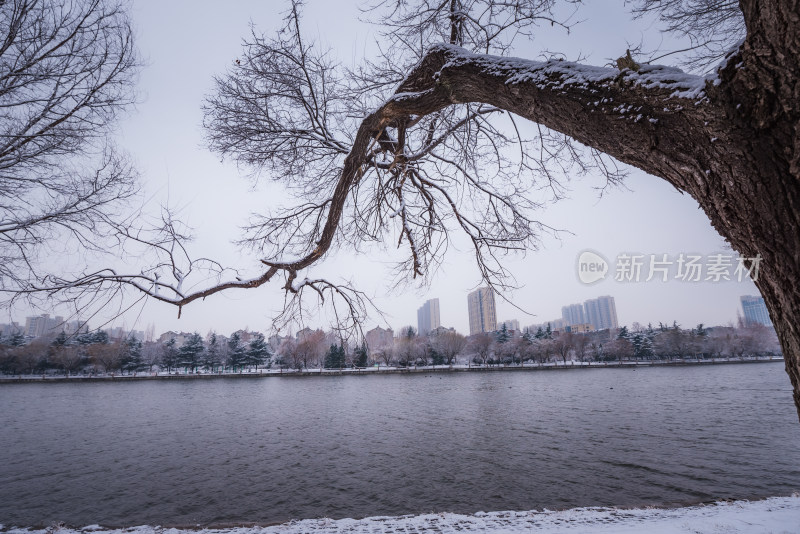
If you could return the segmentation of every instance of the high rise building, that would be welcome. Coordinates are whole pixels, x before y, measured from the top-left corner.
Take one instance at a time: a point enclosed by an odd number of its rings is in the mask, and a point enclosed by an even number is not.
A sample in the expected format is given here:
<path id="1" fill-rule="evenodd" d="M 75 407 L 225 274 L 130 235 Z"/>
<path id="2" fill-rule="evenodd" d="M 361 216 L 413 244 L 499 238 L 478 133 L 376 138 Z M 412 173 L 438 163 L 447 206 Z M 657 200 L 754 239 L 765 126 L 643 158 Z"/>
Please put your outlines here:
<path id="1" fill-rule="evenodd" d="M 763 297 L 759 296 L 741 296 L 740 299 L 743 312 L 746 324 L 752 324 L 757 323 L 772 327 L 773 324 L 771 320 Z"/>
<path id="2" fill-rule="evenodd" d="M 482 332 L 490 332 L 496 330 L 496 313 L 494 293 L 492 289 L 488 287 L 480 288 L 468 294 L 468 307 L 470 330 L 470 336 Z"/>
<path id="3" fill-rule="evenodd" d="M 430 332 L 436 329 L 441 325 L 440 320 L 440 309 L 438 297 L 427 301 L 417 310 L 418 320 L 418 336 L 426 335 Z"/>
<path id="4" fill-rule="evenodd" d="M 583 324 L 587 322 L 584 304 L 577 303 L 562 307 L 562 317 L 566 323 L 566 325 L 572 325 Z"/>
<path id="5" fill-rule="evenodd" d="M 610 296 L 603 296 L 585 301 L 584 305 L 586 322 L 593 325 L 596 330 L 618 328 L 618 321 L 614 297 Z"/>
<path id="6" fill-rule="evenodd" d="M 48 335 L 55 335 L 63 325 L 63 317 L 59 316 L 52 318 L 47 313 L 40 316 L 27 317 L 24 331 L 24 335 L 28 337 L 36 338 Z"/>

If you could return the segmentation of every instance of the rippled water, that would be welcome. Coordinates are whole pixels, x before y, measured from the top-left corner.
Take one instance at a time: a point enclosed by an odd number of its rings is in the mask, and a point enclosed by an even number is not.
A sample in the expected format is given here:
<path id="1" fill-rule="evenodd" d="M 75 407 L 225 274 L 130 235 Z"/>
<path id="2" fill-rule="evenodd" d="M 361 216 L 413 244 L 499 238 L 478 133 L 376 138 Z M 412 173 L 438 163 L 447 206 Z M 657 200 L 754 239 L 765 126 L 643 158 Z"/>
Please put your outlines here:
<path id="1" fill-rule="evenodd" d="M 80 525 L 268 523 L 306 517 L 357 517 L 443 511 L 470 513 L 475 511 L 609 505 L 681 504 L 723 498 L 745 498 L 789 494 L 800 489 L 800 429 L 782 363 L 698 367 L 576 370 L 529 372 L 166 381 L 119 383 L 3 385 L 0 394 L 0 523 L 38 525 L 59 521 Z"/>

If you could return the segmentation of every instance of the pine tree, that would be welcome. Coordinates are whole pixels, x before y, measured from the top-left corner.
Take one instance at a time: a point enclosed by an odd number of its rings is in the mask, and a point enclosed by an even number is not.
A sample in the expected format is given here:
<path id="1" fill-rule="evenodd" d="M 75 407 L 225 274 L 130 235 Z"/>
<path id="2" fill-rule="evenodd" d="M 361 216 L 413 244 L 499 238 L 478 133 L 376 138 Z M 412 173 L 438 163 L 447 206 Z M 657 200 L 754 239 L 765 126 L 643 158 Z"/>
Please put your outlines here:
<path id="1" fill-rule="evenodd" d="M 214 372 L 217 366 L 221 363 L 219 346 L 216 333 L 212 333 L 209 338 L 202 362 L 202 366 L 206 369 Z"/>
<path id="2" fill-rule="evenodd" d="M 496 334 L 496 340 L 498 344 L 503 344 L 509 341 L 510 337 L 510 334 L 508 330 L 507 326 L 504 322 L 501 327 Z"/>
<path id="3" fill-rule="evenodd" d="M 641 353 L 641 357 L 644 359 L 652 359 L 655 355 L 655 351 L 653 341 L 650 336 L 645 335 L 643 338 L 640 349 Z"/>
<path id="4" fill-rule="evenodd" d="M 617 339 L 625 339 L 625 340 L 629 339 L 630 335 L 627 326 L 623 326 L 619 331 L 617 337 Z"/>
<path id="5" fill-rule="evenodd" d="M 202 337 L 195 331 L 185 342 L 180 349 L 180 364 L 184 367 L 194 372 L 199 364 L 201 354 L 205 351 L 205 348 Z"/>
<path id="6" fill-rule="evenodd" d="M 332 369 L 343 368 L 345 364 L 345 348 L 341 345 L 332 344 L 325 356 L 324 367 L 328 369 Z"/>
<path id="7" fill-rule="evenodd" d="M 25 336 L 21 332 L 16 332 L 11 335 L 8 344 L 12 347 L 18 347 L 26 344 Z"/>
<path id="8" fill-rule="evenodd" d="M 54 340 L 53 339 L 52 345 L 56 347 L 62 347 L 66 345 L 68 341 L 68 337 L 64 331 L 62 330 Z"/>
<path id="9" fill-rule="evenodd" d="M 144 369 L 145 367 L 142 357 L 142 342 L 132 336 L 129 336 L 124 343 L 124 350 L 123 361 L 121 367 L 123 371 L 135 373 Z"/>
<path id="10" fill-rule="evenodd" d="M 362 346 L 354 348 L 354 366 L 361 368 L 365 368 L 368 363 L 368 351 L 365 340 L 361 345 Z"/>
<path id="11" fill-rule="evenodd" d="M 537 339 L 541 339 L 545 338 L 545 333 L 542 328 L 541 326 L 539 327 L 538 327 L 537 331 L 534 337 Z"/>
<path id="12" fill-rule="evenodd" d="M 162 349 L 161 365 L 166 368 L 168 373 L 172 371 L 173 368 L 177 367 L 179 360 L 179 352 L 176 346 L 176 339 L 173 337 L 163 344 Z"/>
<path id="13" fill-rule="evenodd" d="M 246 353 L 245 364 L 256 368 L 267 363 L 271 355 L 270 349 L 264 338 L 263 334 L 259 333 L 255 333 L 253 339 L 250 343 Z"/>
<path id="14" fill-rule="evenodd" d="M 227 364 L 232 370 L 240 369 L 244 366 L 246 359 L 246 352 L 241 340 L 240 334 L 236 332 L 231 335 L 228 341 L 228 359 Z"/>
<path id="15" fill-rule="evenodd" d="M 91 343 L 94 344 L 109 344 L 109 338 L 108 334 L 104 331 L 96 331 L 90 335 Z"/>
<path id="16" fill-rule="evenodd" d="M 529 345 L 533 342 L 534 337 L 527 328 L 522 336 L 522 338 L 528 346 Z"/>
<path id="17" fill-rule="evenodd" d="M 440 365 L 445 365 L 445 359 L 443 355 L 433 346 L 428 346 L 427 349 L 429 358 L 433 366 Z"/>
<path id="18" fill-rule="evenodd" d="M 708 334 L 708 330 L 704 328 L 704 323 L 699 323 L 701 324 L 698 324 L 695 330 L 695 335 L 705 338 Z"/>

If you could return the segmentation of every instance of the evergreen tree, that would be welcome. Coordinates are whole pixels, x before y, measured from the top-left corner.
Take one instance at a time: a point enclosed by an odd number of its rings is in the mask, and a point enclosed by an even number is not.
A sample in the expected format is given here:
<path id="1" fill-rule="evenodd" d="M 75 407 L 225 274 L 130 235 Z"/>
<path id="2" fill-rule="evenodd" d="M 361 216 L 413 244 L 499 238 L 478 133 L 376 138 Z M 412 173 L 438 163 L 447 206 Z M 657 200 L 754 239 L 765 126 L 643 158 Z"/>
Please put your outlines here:
<path id="1" fill-rule="evenodd" d="M 534 337 L 527 328 L 522 336 L 522 338 L 528 346 L 529 345 L 533 342 Z"/>
<path id="2" fill-rule="evenodd" d="M 623 326 L 619 331 L 617 337 L 617 339 L 625 339 L 625 340 L 629 339 L 630 335 L 627 326 Z"/>
<path id="3" fill-rule="evenodd" d="M 368 363 L 368 351 L 365 340 L 360 346 L 354 349 L 354 366 L 361 368 L 365 368 Z"/>
<path id="4" fill-rule="evenodd" d="M 162 349 L 161 363 L 162 367 L 166 367 L 167 371 L 171 372 L 173 368 L 177 367 L 179 363 L 179 352 L 176 346 L 176 339 L 173 337 L 163 344 Z"/>
<path id="5" fill-rule="evenodd" d="M 109 343 L 109 338 L 108 334 L 104 331 L 97 331 L 91 334 L 90 333 L 91 344 L 104 344 L 104 345 Z"/>
<path id="6" fill-rule="evenodd" d="M 510 337 L 511 337 L 506 324 L 504 322 L 501 327 L 496 334 L 496 340 L 498 344 L 503 344 L 509 341 Z"/>
<path id="7" fill-rule="evenodd" d="M 538 328 L 536 334 L 533 336 L 537 339 L 544 339 L 545 337 L 545 333 L 542 328 L 541 326 L 539 327 Z"/>
<path id="8" fill-rule="evenodd" d="M 217 366 L 221 364 L 220 349 L 218 342 L 217 335 L 213 332 L 209 338 L 202 360 L 202 366 L 206 369 L 214 372 Z"/>
<path id="9" fill-rule="evenodd" d="M 11 335 L 9 340 L 8 345 L 12 347 L 18 347 L 26 344 L 25 336 L 21 332 L 16 332 Z"/>
<path id="10" fill-rule="evenodd" d="M 64 331 L 62 330 L 58 335 L 52 342 L 52 346 L 58 347 L 62 347 L 66 345 L 68 341 L 68 337 Z"/>
<path id="11" fill-rule="evenodd" d="M 551 325 L 552 324 L 548 323 L 546 329 L 544 333 L 544 338 L 547 339 L 552 339 L 552 330 Z"/>
<path id="12" fill-rule="evenodd" d="M 651 336 L 645 335 L 642 341 L 640 349 L 640 354 L 643 359 L 653 359 L 655 355 L 655 350 L 653 341 Z"/>
<path id="13" fill-rule="evenodd" d="M 240 369 L 245 365 L 246 359 L 246 350 L 241 341 L 240 333 L 236 332 L 231 335 L 228 341 L 228 359 L 227 364 L 232 370 Z"/>
<path id="14" fill-rule="evenodd" d="M 89 345 L 93 343 L 94 333 L 83 332 L 76 336 L 76 340 L 78 344 L 83 345 Z"/>
<path id="15" fill-rule="evenodd" d="M 253 339 L 250 343 L 246 353 L 246 358 L 245 365 L 252 366 L 256 367 L 266 364 L 269 360 L 271 353 L 270 349 L 264 338 L 263 334 L 259 333 L 255 333 Z"/>
<path id="16" fill-rule="evenodd" d="M 145 365 L 142 359 L 142 342 L 132 336 L 130 336 L 125 340 L 123 349 L 124 351 L 123 359 L 121 367 L 123 371 L 135 373 L 144 369 Z"/>
<path id="17" fill-rule="evenodd" d="M 185 342 L 180 349 L 180 365 L 194 372 L 199 364 L 201 355 L 205 350 L 205 348 L 202 337 L 195 331 Z"/>
<path id="18" fill-rule="evenodd" d="M 698 324 L 695 330 L 695 335 L 700 336 L 698 337 L 704 338 L 708 336 L 708 330 L 704 328 L 704 323 L 699 323 L 701 324 Z"/>
<path id="19" fill-rule="evenodd" d="M 443 355 L 433 346 L 428 345 L 427 349 L 429 358 L 433 366 L 434 365 L 445 365 L 445 359 Z"/>
<path id="20" fill-rule="evenodd" d="M 341 345 L 332 344 L 325 356 L 324 367 L 330 369 L 343 368 L 345 365 L 345 348 Z"/>

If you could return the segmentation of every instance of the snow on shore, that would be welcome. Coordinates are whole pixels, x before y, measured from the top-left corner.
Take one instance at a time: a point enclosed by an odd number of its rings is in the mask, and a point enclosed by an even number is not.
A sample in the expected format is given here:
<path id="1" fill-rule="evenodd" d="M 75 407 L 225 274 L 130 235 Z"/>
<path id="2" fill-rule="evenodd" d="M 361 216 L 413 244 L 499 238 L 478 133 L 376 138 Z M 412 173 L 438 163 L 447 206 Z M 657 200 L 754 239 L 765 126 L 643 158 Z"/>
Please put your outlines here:
<path id="1" fill-rule="evenodd" d="M 266 527 L 238 527 L 211 529 L 183 529 L 142 526 L 120 529 L 106 529 L 93 524 L 82 529 L 56 526 L 45 529 L 34 529 L 0 526 L 0 531 L 6 534 L 280 534 L 368 533 L 372 534 L 481 533 L 511 534 L 530 532 L 553 534 L 636 534 L 640 533 L 657 534 L 689 533 L 696 534 L 800 534 L 800 493 L 789 497 L 776 497 L 758 501 L 737 501 L 670 509 L 645 508 L 635 509 L 600 508 L 579 508 L 562 511 L 494 512 L 465 515 L 447 513 L 390 517 L 373 517 L 362 519 L 307 519 Z"/>

